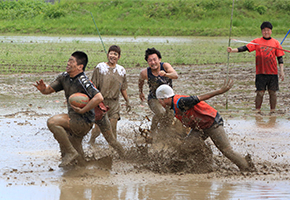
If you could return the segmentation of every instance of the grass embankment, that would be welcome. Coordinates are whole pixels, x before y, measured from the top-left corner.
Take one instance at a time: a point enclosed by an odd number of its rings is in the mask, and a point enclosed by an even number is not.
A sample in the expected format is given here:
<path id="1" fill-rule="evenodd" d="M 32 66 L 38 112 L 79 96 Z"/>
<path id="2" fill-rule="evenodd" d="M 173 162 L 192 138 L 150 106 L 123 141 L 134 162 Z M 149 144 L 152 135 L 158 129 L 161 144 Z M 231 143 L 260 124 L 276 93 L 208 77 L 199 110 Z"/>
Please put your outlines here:
<path id="1" fill-rule="evenodd" d="M 62 35 L 66 34 L 79 35 L 95 35 L 97 32 L 90 13 L 92 13 L 99 29 L 102 35 L 121 35 L 140 36 L 140 35 L 153 36 L 228 36 L 230 23 L 233 0 L 135 0 L 114 0 L 110 1 L 92 0 L 60 0 L 60 3 L 50 4 L 46 3 L 42 0 L 20 0 L 16 1 L 0 1 L 0 33 L 7 33 L 34 34 L 53 34 Z M 290 0 L 235 0 L 233 20 L 233 25 L 232 34 L 238 36 L 254 36 L 260 33 L 259 27 L 262 21 L 271 21 L 274 26 L 274 30 L 275 34 L 285 35 L 289 29 L 290 25 L 289 17 L 290 13 Z"/>

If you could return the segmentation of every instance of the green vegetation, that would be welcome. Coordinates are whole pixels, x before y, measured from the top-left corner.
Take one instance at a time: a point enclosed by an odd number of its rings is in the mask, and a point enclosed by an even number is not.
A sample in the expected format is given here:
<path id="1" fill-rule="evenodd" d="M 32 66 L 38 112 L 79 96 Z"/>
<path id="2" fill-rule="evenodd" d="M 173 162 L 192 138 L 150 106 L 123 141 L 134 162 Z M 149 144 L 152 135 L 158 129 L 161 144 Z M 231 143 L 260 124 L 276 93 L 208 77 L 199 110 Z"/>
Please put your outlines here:
<path id="1" fill-rule="evenodd" d="M 0 1 L 0 33 L 34 34 L 81 35 L 93 35 L 97 34 L 90 12 L 92 13 L 102 35 L 152 36 L 227 36 L 229 33 L 230 20 L 233 0 L 113 0 L 109 1 L 101 0 L 60 0 L 60 3 L 51 4 L 43 2 L 45 0 L 20 0 L 16 1 Z M 239 36 L 254 36 L 260 33 L 259 27 L 262 21 L 271 21 L 274 26 L 273 32 L 277 35 L 284 35 L 289 30 L 290 24 L 289 18 L 290 14 L 290 0 L 235 0 L 234 10 L 232 35 Z"/>
<path id="2" fill-rule="evenodd" d="M 92 13 L 102 36 L 110 35 L 116 38 L 115 42 L 105 42 L 106 49 L 113 44 L 121 45 L 122 55 L 119 63 L 127 68 L 147 66 L 143 56 L 146 49 L 153 46 L 161 51 L 164 61 L 176 65 L 205 65 L 227 63 L 227 47 L 232 6 L 233 0 L 114 0 L 110 1 L 92 0 L 63 0 L 54 4 L 46 3 L 42 0 L 26 0 L 10 1 L 0 1 L 0 31 L 2 35 L 14 35 L 91 36 L 99 37 L 91 15 Z M 78 41 L 63 43 L 54 42 L 44 43 L 31 42 L 23 43 L 1 41 L 0 56 L 0 73 L 22 73 L 56 71 L 63 71 L 69 56 L 75 50 L 85 51 L 89 56 L 89 62 L 88 69 L 92 69 L 96 64 L 106 60 L 106 56 L 99 40 L 95 42 L 82 42 Z M 274 27 L 273 36 L 281 41 L 289 29 L 290 0 L 235 0 L 232 33 L 233 38 L 250 41 L 255 37 L 261 37 L 260 27 L 262 21 L 271 21 Z M 126 43 L 119 40 L 117 36 L 132 36 L 136 38 L 143 36 L 173 36 L 178 40 L 179 36 L 183 36 L 187 41 L 157 43 L 141 42 L 136 43 L 130 42 Z M 230 63 L 254 62 L 254 53 L 230 54 Z M 232 46 L 236 47 L 244 45 L 232 42 Z M 288 53 L 284 58 L 284 62 L 287 63 Z"/>
<path id="3" fill-rule="evenodd" d="M 33 42 L 6 42 L 1 43 L 0 55 L 1 57 L 1 64 L 0 73 L 24 73 L 39 72 L 64 71 L 68 58 L 73 51 L 80 50 L 85 51 L 89 56 L 89 63 L 87 69 L 92 69 L 96 64 L 107 60 L 101 42 L 82 42 L 78 41 L 68 42 L 51 42 L 47 43 Z M 119 63 L 127 68 L 140 67 L 147 67 L 147 64 L 144 58 L 145 50 L 148 48 L 154 47 L 161 51 L 163 61 L 171 63 L 173 65 L 195 65 L 193 64 L 204 65 L 207 69 L 209 64 L 227 63 L 227 54 L 226 50 L 227 44 L 227 38 L 200 37 L 196 38 L 188 38 L 182 42 L 169 41 L 162 43 L 158 43 L 140 42 L 136 43 L 132 42 L 128 43 L 118 43 L 122 50 Z M 254 53 L 244 53 L 240 54 L 231 54 L 231 58 L 230 62 L 254 62 Z M 115 43 L 105 43 L 106 48 Z"/>
<path id="4" fill-rule="evenodd" d="M 87 69 L 90 70 L 97 65 L 96 64 L 107 60 L 102 44 L 97 38 L 95 42 L 80 42 L 78 39 L 71 42 L 58 42 L 57 39 L 62 40 L 62 37 L 53 37 L 57 40 L 45 43 L 29 41 L 24 42 L 10 41 L 0 41 L 0 58 L 1 62 L 0 66 L 0 74 L 19 73 L 50 72 L 54 71 L 57 72 L 65 70 L 66 63 L 71 53 L 77 50 L 81 50 L 87 53 L 89 57 L 89 63 Z M 124 38 L 115 36 L 116 41 L 105 42 L 106 51 L 109 47 L 109 45 L 118 44 L 122 50 L 119 64 L 127 68 L 143 68 L 148 66 L 144 58 L 145 50 L 148 48 L 154 47 L 160 51 L 162 55 L 162 61 L 167 62 L 173 65 L 204 65 L 204 69 L 212 70 L 213 64 L 220 64 L 227 63 L 227 58 L 228 54 L 226 50 L 228 43 L 228 38 L 224 37 L 177 37 L 165 39 L 163 43 L 159 42 L 155 43 L 147 42 L 121 42 Z M 255 57 L 255 52 L 233 53 L 229 55 L 229 67 L 242 67 L 247 62 L 253 63 L 253 65 L 246 65 L 250 67 L 254 67 Z M 286 53 L 284 58 L 285 67 L 289 64 L 289 53 Z M 237 43 L 232 41 L 232 47 L 242 46 L 244 43 Z M 241 40 L 245 41 L 249 41 L 254 38 L 246 37 L 242 37 Z M 290 44 L 286 40 L 285 45 Z M 158 38 L 154 37 L 152 39 L 156 40 Z"/>

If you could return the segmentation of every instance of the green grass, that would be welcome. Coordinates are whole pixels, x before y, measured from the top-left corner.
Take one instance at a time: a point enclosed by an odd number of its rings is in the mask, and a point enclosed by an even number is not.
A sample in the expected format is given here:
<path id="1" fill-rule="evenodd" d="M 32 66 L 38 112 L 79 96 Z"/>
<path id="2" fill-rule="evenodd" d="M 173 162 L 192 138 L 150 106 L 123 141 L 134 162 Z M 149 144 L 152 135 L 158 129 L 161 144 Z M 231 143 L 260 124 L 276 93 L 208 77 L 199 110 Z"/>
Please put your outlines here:
<path id="1" fill-rule="evenodd" d="M 41 43 L 31 42 L 27 43 L 11 42 L 2 42 L 0 51 L 1 65 L 0 73 L 23 73 L 40 72 L 61 71 L 65 70 L 66 63 L 71 53 L 77 50 L 81 50 L 87 53 L 89 57 L 89 63 L 87 69 L 92 69 L 96 64 L 107 60 L 101 42 L 85 42 L 76 41 L 72 42 L 58 43 L 59 42 Z M 152 44 L 147 42 L 135 43 L 123 43 L 117 44 L 122 48 L 121 57 L 119 64 L 127 68 L 140 67 L 147 67 L 147 63 L 144 59 L 145 50 L 148 48 L 154 47 L 161 51 L 162 57 L 162 61 L 167 62 L 173 65 L 205 65 L 205 69 L 208 64 L 227 63 L 227 54 L 226 50 L 227 44 L 225 38 L 212 38 L 196 37 L 194 38 L 187 38 L 188 40 L 184 42 L 169 42 Z M 242 54 L 231 54 L 231 62 L 254 62 L 254 53 L 244 53 Z M 116 43 L 105 43 L 106 49 L 111 45 Z"/>
<path id="2" fill-rule="evenodd" d="M 17 73 L 52 72 L 59 72 L 65 70 L 66 62 L 73 51 L 80 50 L 86 52 L 89 57 L 89 63 L 87 69 L 93 69 L 97 63 L 102 62 L 107 60 L 103 47 L 100 41 L 92 42 L 83 42 L 76 40 L 72 42 L 51 42 L 47 43 L 33 42 L 20 43 L 15 41 L 7 42 L 8 41 L 1 42 L 0 55 L 0 74 Z M 122 50 L 119 64 L 127 68 L 143 68 L 148 66 L 144 58 L 144 53 L 147 48 L 155 47 L 162 53 L 162 61 L 168 62 L 172 65 L 203 65 L 205 69 L 211 69 L 214 64 L 228 63 L 226 49 L 228 42 L 225 37 L 181 37 L 180 39 L 175 37 L 176 41 L 183 41 L 181 42 L 175 42 L 168 39 L 165 43 L 133 42 L 118 42 L 118 37 L 114 37 L 116 42 L 105 43 L 105 48 L 108 49 L 110 45 L 116 44 L 120 46 Z M 255 52 L 233 53 L 229 55 L 229 68 L 235 68 L 244 65 L 244 63 L 255 63 Z M 286 53 L 284 57 L 285 66 L 289 65 L 289 53 Z M 242 43 L 232 43 L 231 47 L 237 47 L 243 45 Z M 243 37 L 241 40 L 249 41 L 252 39 Z M 285 44 L 289 44 L 288 40 Z"/>
<path id="3" fill-rule="evenodd" d="M 44 3 L 44 0 L 20 0 L 16 1 L 0 1 L 0 33 L 40 34 L 75 35 L 95 35 L 97 32 L 90 13 L 92 13 L 99 29 L 102 35 L 123 35 L 138 36 L 142 35 L 153 36 L 228 36 L 229 32 L 232 6 L 233 0 L 114 0 L 110 1 L 92 0 L 61 0 L 60 3 L 52 4 Z M 273 22 L 275 34 L 285 35 L 290 26 L 289 18 L 290 12 L 290 0 L 235 0 L 233 19 L 233 23 L 232 34 L 238 36 L 252 36 L 260 34 L 259 26 L 262 22 L 267 20 Z"/>

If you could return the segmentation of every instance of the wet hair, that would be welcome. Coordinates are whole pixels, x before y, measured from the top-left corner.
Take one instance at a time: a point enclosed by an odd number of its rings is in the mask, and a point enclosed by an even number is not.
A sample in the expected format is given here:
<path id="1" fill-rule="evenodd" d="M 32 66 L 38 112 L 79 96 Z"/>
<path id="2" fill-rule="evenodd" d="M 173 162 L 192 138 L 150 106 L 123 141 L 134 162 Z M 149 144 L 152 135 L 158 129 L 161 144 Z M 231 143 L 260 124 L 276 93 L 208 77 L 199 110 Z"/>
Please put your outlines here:
<path id="1" fill-rule="evenodd" d="M 261 28 L 262 31 L 264 28 L 268 28 L 272 30 L 273 27 L 271 23 L 267 21 L 266 21 L 262 23 L 260 28 Z"/>
<path id="2" fill-rule="evenodd" d="M 147 61 L 148 60 L 148 56 L 153 54 L 157 54 L 158 58 L 161 59 L 162 57 L 160 52 L 153 47 L 154 48 L 148 48 L 145 52 L 145 60 Z"/>
<path id="3" fill-rule="evenodd" d="M 109 54 L 110 51 L 114 51 L 118 53 L 120 58 L 121 53 L 121 48 L 120 47 L 116 45 L 112 45 L 112 47 L 111 45 L 108 51 Z"/>
<path id="4" fill-rule="evenodd" d="M 83 70 L 84 72 L 87 65 L 88 61 L 88 57 L 87 54 L 81 51 L 76 51 L 70 55 L 76 58 L 76 61 L 79 66 L 80 65 L 82 64 L 83 66 Z"/>

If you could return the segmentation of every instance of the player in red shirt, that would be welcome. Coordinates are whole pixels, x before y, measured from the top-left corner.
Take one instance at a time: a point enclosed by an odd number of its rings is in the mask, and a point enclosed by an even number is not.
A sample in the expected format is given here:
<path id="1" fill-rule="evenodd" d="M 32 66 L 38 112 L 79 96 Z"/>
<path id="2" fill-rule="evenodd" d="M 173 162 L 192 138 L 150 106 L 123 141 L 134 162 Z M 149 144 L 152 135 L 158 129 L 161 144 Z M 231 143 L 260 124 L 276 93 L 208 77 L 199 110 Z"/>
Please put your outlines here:
<path id="1" fill-rule="evenodd" d="M 262 114 L 261 109 L 264 94 L 267 89 L 270 97 L 270 114 L 276 113 L 275 111 L 277 100 L 276 91 L 280 90 L 279 89 L 279 84 L 278 82 L 279 76 L 282 81 L 284 80 L 284 73 L 283 58 L 284 52 L 275 48 L 282 48 L 278 41 L 271 37 L 273 25 L 269 22 L 263 22 L 261 25 L 261 31 L 263 37 L 254 39 L 248 44 L 244 46 L 238 48 L 234 48 L 228 47 L 227 50 L 229 53 L 234 52 L 239 52 L 250 51 L 248 52 L 256 51 L 256 78 L 255 82 L 256 88 L 256 95 L 255 104 L 257 113 Z M 276 56 L 278 61 L 280 70 L 278 71 Z"/>
<path id="2" fill-rule="evenodd" d="M 213 97 L 224 93 L 228 91 L 233 85 L 233 81 L 229 79 L 229 81 L 225 83 L 221 89 L 201 95 L 196 96 L 176 95 L 171 87 L 166 84 L 159 86 L 156 91 L 156 96 L 160 103 L 164 108 L 169 107 L 174 110 L 175 117 L 181 121 L 184 126 L 191 128 L 191 131 L 185 139 L 180 148 L 185 151 L 189 150 L 193 144 L 202 144 L 209 136 L 218 149 L 229 159 L 235 164 L 239 167 L 240 171 L 254 171 L 256 170 L 249 154 L 245 157 L 234 151 L 231 146 L 228 138 L 223 127 L 223 120 L 219 113 L 212 107 L 205 102 L 204 101 Z"/>

